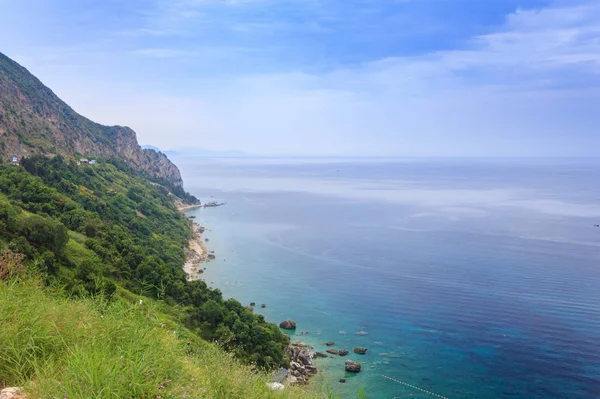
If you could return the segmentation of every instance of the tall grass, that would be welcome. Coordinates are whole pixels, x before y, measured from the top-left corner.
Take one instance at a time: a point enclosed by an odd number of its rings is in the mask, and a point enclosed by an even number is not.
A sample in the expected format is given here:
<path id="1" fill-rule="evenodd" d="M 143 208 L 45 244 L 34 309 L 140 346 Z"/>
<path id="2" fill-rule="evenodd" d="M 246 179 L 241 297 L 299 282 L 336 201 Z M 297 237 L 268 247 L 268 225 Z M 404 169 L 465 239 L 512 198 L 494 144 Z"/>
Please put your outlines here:
<path id="1" fill-rule="evenodd" d="M 24 386 L 29 398 L 115 398 L 165 398 L 322 398 L 331 396 L 295 387 L 280 391 L 271 391 L 266 385 L 268 377 L 240 364 L 217 346 L 201 340 L 159 311 L 161 304 L 151 301 L 130 301 L 123 299 L 107 303 L 101 297 L 73 300 L 62 297 L 58 292 L 44 287 L 32 277 L 19 277 L 0 283 L 0 386 Z"/>

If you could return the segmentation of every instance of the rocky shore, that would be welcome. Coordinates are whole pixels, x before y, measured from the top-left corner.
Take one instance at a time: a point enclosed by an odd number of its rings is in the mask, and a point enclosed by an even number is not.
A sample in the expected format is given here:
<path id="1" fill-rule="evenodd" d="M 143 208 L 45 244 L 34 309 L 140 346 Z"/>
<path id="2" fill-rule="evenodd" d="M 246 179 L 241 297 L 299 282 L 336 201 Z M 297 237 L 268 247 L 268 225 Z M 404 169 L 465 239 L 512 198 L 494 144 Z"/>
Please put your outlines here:
<path id="1" fill-rule="evenodd" d="M 188 282 L 189 281 L 199 280 L 203 270 L 202 265 L 210 259 L 214 259 L 214 255 L 211 257 L 202 239 L 201 235 L 204 231 L 204 227 L 200 226 L 193 222 L 193 236 L 189 243 L 189 247 L 185 250 L 186 260 L 183 266 L 183 269 L 186 274 Z"/>
<path id="2" fill-rule="evenodd" d="M 286 352 L 290 359 L 290 368 L 286 378 L 286 382 L 291 385 L 298 384 L 306 384 L 311 377 L 317 374 L 318 370 L 313 361 L 316 356 L 316 352 L 313 351 L 313 347 L 300 341 L 294 341 L 287 347 Z"/>

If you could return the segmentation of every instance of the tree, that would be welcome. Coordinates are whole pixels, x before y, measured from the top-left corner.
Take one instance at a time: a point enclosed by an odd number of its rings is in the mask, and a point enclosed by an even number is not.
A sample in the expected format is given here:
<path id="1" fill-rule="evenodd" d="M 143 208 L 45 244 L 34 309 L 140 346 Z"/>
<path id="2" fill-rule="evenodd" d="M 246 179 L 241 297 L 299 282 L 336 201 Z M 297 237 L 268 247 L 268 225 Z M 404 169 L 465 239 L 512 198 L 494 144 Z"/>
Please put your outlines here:
<path id="1" fill-rule="evenodd" d="M 24 236 L 30 241 L 40 246 L 56 252 L 61 252 L 64 248 L 69 239 L 67 230 L 63 224 L 54 220 L 36 215 L 33 215 L 28 217 L 23 221 L 21 229 Z"/>

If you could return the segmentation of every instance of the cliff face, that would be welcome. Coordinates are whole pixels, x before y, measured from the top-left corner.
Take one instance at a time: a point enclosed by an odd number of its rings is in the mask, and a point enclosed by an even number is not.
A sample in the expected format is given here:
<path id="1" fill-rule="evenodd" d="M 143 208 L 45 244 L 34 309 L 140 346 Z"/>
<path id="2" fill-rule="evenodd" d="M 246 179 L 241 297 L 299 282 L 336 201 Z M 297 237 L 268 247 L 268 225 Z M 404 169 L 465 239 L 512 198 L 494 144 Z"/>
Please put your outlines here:
<path id="1" fill-rule="evenodd" d="M 19 158 L 34 154 L 60 154 L 64 156 L 77 156 L 110 158 L 115 157 L 125 162 L 135 169 L 143 171 L 154 177 L 163 178 L 177 185 L 182 185 L 180 171 L 164 154 L 151 150 L 142 150 L 138 144 L 135 132 L 129 127 L 100 125 L 80 115 L 54 94 L 51 90 L 19 64 L 0 53 L 0 157 L 6 161 L 15 156 Z"/>

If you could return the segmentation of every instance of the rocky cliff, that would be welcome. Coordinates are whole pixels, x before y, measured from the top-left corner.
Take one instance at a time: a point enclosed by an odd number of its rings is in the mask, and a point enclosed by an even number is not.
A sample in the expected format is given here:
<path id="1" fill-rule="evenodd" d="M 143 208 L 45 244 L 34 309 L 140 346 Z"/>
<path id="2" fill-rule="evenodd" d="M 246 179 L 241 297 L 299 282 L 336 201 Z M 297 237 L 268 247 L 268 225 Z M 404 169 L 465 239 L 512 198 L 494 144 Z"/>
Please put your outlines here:
<path id="1" fill-rule="evenodd" d="M 164 154 L 148 149 L 142 149 L 138 144 L 135 132 L 129 127 L 100 125 L 80 115 L 54 94 L 51 90 L 19 64 L 0 53 L 0 157 L 5 161 L 15 157 L 19 158 L 37 153 L 106 158 L 117 158 L 135 169 L 143 171 L 156 178 L 163 178 L 176 185 L 182 185 L 180 171 Z"/>

